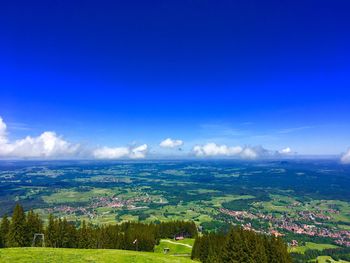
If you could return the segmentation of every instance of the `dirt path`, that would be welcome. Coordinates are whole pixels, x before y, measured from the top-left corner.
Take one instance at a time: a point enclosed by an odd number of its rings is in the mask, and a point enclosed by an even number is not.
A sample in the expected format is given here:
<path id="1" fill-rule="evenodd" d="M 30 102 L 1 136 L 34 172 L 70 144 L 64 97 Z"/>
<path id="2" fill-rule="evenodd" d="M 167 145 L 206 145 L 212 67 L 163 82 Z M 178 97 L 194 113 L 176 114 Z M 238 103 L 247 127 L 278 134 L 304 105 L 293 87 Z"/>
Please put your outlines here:
<path id="1" fill-rule="evenodd" d="M 169 240 L 161 240 L 161 242 L 165 242 L 173 244 L 185 246 L 191 248 L 192 248 L 192 246 L 188 244 L 184 244 L 176 242 Z"/>

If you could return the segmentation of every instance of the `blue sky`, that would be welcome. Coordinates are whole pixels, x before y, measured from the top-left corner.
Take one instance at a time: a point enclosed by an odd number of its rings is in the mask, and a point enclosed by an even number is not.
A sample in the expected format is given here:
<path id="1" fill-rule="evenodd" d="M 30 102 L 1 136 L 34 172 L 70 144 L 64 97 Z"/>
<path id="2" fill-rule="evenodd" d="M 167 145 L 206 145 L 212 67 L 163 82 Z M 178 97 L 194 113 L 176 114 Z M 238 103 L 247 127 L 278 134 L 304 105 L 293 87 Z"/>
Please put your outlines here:
<path id="1" fill-rule="evenodd" d="M 349 1 L 121 1 L 30 1 L 10 1 L 3 3 L 0 13 L 0 115 L 6 125 L 6 139 L 8 144 L 28 136 L 36 138 L 46 131 L 53 131 L 65 141 L 92 149 L 100 147 L 135 147 L 146 144 L 151 154 L 188 154 L 197 145 L 212 143 L 219 145 L 249 147 L 259 146 L 276 151 L 289 147 L 298 154 L 339 154 L 350 148 L 350 34 Z M 163 149 L 158 144 L 167 137 L 184 141 L 180 149 Z"/>

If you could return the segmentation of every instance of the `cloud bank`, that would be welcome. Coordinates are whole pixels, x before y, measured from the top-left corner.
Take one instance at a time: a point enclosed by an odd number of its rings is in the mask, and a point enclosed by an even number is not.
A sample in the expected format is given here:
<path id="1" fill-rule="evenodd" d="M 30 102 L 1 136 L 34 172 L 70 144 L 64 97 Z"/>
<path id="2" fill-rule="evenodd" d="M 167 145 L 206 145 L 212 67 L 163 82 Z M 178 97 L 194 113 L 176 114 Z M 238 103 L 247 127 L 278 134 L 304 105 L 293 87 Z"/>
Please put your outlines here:
<path id="1" fill-rule="evenodd" d="M 261 147 L 249 147 L 235 146 L 233 147 L 225 145 L 220 145 L 213 143 L 206 143 L 208 144 L 200 145 L 196 145 L 192 150 L 195 156 L 202 157 L 236 157 L 244 159 L 255 159 L 259 157 L 265 156 L 268 152 L 267 150 Z"/>
<path id="2" fill-rule="evenodd" d="M 344 164 L 350 164 L 350 147 L 347 152 L 343 154 L 341 158 L 341 162 Z"/>
<path id="3" fill-rule="evenodd" d="M 140 159 L 145 158 L 148 151 L 148 144 L 144 144 L 136 147 L 114 147 L 116 148 L 105 147 L 99 148 L 94 150 L 92 154 L 97 159 L 119 159 L 123 158 Z"/>
<path id="4" fill-rule="evenodd" d="M 0 116 L 0 158 L 54 159 L 71 158 L 119 159 L 141 159 L 154 156 L 152 158 L 161 157 L 156 153 L 152 153 L 149 157 L 149 146 L 145 144 L 135 146 L 121 147 L 111 147 L 91 148 L 70 142 L 58 135 L 53 131 L 46 131 L 37 136 L 27 136 L 24 138 L 16 140 L 10 140 L 7 133 L 7 125 Z M 190 152 L 187 152 L 187 157 L 191 156 L 202 157 L 228 157 L 246 159 L 273 158 L 282 158 L 296 155 L 289 146 L 277 151 L 267 150 L 260 146 L 250 147 L 252 146 L 231 146 L 224 144 L 217 144 L 212 142 L 210 143 L 195 145 Z M 160 142 L 159 147 L 172 149 L 184 145 L 183 140 L 168 138 Z M 340 161 L 345 164 L 350 164 L 350 149 L 342 155 Z M 186 158 L 185 153 L 182 157 Z"/>
<path id="5" fill-rule="evenodd" d="M 58 136 L 55 132 L 49 131 L 44 132 L 37 137 L 28 136 L 23 139 L 20 139 L 13 142 L 9 142 L 7 135 L 7 125 L 0 116 L 0 157 L 11 158 L 57 158 L 75 156 L 77 155 L 80 147 L 78 144 L 73 144 L 65 140 L 60 136 Z"/>
<path id="6" fill-rule="evenodd" d="M 168 138 L 164 140 L 159 144 L 161 146 L 159 147 L 168 148 L 173 148 L 178 147 L 183 145 L 185 143 L 181 140 Z"/>

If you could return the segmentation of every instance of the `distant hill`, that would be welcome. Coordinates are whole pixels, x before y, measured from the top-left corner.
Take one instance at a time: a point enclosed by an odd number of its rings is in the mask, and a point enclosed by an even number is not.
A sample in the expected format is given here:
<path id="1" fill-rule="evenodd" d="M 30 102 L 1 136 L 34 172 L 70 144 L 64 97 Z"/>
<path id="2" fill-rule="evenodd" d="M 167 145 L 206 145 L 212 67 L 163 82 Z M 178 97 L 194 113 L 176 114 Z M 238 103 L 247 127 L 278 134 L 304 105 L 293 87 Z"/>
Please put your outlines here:
<path id="1" fill-rule="evenodd" d="M 165 255 L 158 253 L 129 251 L 125 250 L 97 249 L 78 249 L 56 248 L 36 248 L 12 248 L 0 249 L 0 262 L 5 263 L 10 262 L 8 263 L 18 262 L 22 263 L 43 262 L 50 263 L 63 262 L 67 263 L 86 262 L 113 263 L 111 262 L 126 263 L 142 263 L 146 262 L 153 263 L 186 263 L 195 262 L 187 258 Z"/>

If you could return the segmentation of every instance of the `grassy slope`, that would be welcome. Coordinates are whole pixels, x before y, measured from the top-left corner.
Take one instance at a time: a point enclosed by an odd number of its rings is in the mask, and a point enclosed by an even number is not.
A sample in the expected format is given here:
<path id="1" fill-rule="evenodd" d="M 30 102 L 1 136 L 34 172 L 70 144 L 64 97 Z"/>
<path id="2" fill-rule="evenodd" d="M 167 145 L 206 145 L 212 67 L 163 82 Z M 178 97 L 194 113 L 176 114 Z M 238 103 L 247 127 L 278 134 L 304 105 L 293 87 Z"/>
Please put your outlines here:
<path id="1" fill-rule="evenodd" d="M 159 253 L 143 252 L 139 252 L 120 250 L 111 250 L 103 249 L 105 250 L 89 249 L 65 249 L 43 248 L 8 248 L 6 249 L 0 249 L 0 262 L 5 263 L 21 262 L 25 263 L 38 262 L 54 263 L 59 262 L 65 262 L 69 263 L 78 262 L 87 262 L 91 263 L 96 262 L 102 263 L 123 262 L 127 263 L 136 262 L 140 262 L 168 263 L 166 262 L 175 263 L 187 263 L 194 262 L 187 258 L 170 256 L 171 255 L 164 255 Z"/>
<path id="2" fill-rule="evenodd" d="M 193 246 L 194 240 L 195 239 L 187 239 L 180 241 L 176 241 L 169 239 L 170 240 L 162 239 L 159 244 L 155 248 L 155 252 L 158 253 L 163 253 L 165 247 L 170 249 L 168 255 L 179 254 L 191 254 L 192 248 L 188 246 Z M 173 243 L 178 243 L 176 244 Z"/>

